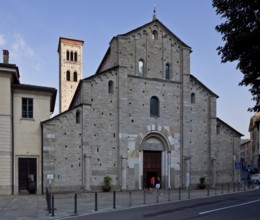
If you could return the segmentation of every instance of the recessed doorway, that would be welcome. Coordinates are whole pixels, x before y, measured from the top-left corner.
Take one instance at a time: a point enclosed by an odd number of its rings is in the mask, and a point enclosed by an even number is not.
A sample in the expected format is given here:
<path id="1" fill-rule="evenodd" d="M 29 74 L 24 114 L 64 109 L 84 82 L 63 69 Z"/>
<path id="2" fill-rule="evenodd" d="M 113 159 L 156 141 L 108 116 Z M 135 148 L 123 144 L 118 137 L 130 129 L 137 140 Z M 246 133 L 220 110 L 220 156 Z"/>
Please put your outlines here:
<path id="1" fill-rule="evenodd" d="M 156 177 L 160 177 L 161 179 L 161 151 L 144 151 L 143 154 L 143 187 L 145 188 L 149 188 L 150 186 L 150 180 L 154 175 L 155 179 Z"/>
<path id="2" fill-rule="evenodd" d="M 37 179 L 37 170 L 36 172 L 37 167 L 37 165 L 36 167 L 37 162 L 36 158 L 18 158 L 18 181 L 18 189 L 20 194 L 27 193 L 25 194 L 31 193 L 29 194 L 34 194 L 36 193 Z"/>

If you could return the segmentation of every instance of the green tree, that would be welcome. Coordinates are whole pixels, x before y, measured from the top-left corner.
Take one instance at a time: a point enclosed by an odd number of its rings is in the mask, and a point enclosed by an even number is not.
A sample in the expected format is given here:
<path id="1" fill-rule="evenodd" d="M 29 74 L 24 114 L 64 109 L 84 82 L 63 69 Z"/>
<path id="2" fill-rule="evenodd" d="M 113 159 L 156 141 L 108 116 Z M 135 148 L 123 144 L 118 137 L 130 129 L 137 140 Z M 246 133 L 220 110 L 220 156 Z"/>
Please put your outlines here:
<path id="1" fill-rule="evenodd" d="M 216 11 L 216 14 L 221 16 L 224 22 L 216 26 L 216 30 L 220 33 L 225 44 L 224 46 L 219 46 L 217 49 L 223 63 L 227 62 L 238 61 L 237 68 L 242 72 L 244 76 L 242 80 L 239 84 L 241 86 L 249 86 L 252 98 L 255 102 L 255 106 L 249 108 L 248 110 L 258 112 L 260 111 L 260 9 L 260 0 L 213 0 L 212 4 Z"/>

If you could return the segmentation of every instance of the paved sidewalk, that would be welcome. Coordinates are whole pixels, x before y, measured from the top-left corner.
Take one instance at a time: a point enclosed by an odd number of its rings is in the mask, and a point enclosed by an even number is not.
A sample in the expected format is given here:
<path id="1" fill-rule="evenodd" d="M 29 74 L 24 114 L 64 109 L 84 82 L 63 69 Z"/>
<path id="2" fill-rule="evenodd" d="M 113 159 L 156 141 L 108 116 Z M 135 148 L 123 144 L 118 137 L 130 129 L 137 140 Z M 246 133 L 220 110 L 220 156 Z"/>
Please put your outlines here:
<path id="1" fill-rule="evenodd" d="M 71 216 L 95 213 L 130 208 L 135 207 L 146 206 L 171 202 L 176 202 L 182 200 L 193 199 L 211 196 L 215 196 L 230 193 L 239 192 L 243 192 L 244 188 L 238 189 L 220 189 L 200 190 L 193 190 L 189 192 L 188 190 L 181 190 L 181 194 L 178 189 L 172 190 L 161 190 L 157 193 L 156 191 L 142 191 L 112 192 L 102 193 L 104 192 L 93 193 L 93 192 L 77 194 L 77 204 L 75 210 L 75 194 L 54 194 L 54 206 L 55 208 L 54 213 L 47 210 L 47 204 L 45 195 L 29 195 L 7 196 L 0 196 L 0 220 L 28 220 L 37 219 L 41 220 L 48 219 L 63 219 Z"/>

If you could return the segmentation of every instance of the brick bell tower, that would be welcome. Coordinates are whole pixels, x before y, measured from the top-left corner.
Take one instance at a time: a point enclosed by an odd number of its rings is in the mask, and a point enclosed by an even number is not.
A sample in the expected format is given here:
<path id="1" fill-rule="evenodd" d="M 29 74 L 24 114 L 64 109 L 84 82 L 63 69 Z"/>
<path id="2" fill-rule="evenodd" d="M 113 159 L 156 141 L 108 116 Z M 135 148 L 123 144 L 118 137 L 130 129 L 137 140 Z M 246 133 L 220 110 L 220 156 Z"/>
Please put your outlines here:
<path id="1" fill-rule="evenodd" d="M 66 111 L 69 107 L 75 92 L 79 83 L 83 76 L 82 71 L 82 52 L 84 41 L 79 40 L 60 37 L 58 46 L 59 60 L 59 113 Z"/>

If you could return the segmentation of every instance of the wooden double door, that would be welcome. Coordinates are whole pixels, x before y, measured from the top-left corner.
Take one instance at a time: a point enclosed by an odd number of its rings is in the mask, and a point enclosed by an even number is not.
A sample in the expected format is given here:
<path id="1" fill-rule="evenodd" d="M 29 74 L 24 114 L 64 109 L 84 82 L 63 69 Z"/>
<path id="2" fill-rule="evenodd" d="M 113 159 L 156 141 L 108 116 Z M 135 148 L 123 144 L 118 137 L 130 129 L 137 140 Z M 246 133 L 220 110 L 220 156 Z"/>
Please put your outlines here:
<path id="1" fill-rule="evenodd" d="M 161 159 L 162 155 L 161 151 L 144 151 L 143 154 L 143 187 L 145 188 L 149 188 L 150 186 L 150 179 L 153 177 L 160 177 L 161 179 Z"/>

